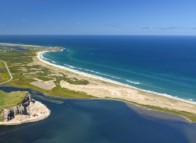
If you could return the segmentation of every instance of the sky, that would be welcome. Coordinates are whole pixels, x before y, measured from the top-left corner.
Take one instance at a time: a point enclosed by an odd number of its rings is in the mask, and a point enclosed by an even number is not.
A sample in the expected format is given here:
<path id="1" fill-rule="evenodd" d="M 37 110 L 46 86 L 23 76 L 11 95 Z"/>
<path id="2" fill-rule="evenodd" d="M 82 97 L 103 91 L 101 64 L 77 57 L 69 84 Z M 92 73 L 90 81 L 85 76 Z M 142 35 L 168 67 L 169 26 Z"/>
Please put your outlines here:
<path id="1" fill-rule="evenodd" d="M 37 35 L 41 34 L 42 35 L 196 35 L 196 0 L 0 0 L 0 35 L 30 35 L 32 34 Z"/>

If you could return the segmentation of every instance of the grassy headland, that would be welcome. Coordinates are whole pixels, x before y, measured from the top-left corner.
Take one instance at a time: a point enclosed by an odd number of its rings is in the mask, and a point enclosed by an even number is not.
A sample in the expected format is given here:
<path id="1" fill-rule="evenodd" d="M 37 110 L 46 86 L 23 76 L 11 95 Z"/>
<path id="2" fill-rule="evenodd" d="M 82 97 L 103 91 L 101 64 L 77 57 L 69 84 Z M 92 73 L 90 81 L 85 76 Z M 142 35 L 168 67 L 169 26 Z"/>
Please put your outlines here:
<path id="1" fill-rule="evenodd" d="M 7 93 L 7 92 L 0 91 L 0 110 L 2 110 L 4 108 L 10 107 L 20 104 L 24 98 L 27 94 L 27 92 L 23 92 L 19 91 L 15 92 L 11 92 Z"/>
<path id="2" fill-rule="evenodd" d="M 16 92 L 12 92 L 8 93 L 6 92 L 0 91 L 0 121 L 4 120 L 3 119 L 2 111 L 5 107 L 6 108 L 14 106 L 21 104 L 22 100 L 24 99 L 27 94 L 27 92 L 19 92 L 21 91 Z"/>

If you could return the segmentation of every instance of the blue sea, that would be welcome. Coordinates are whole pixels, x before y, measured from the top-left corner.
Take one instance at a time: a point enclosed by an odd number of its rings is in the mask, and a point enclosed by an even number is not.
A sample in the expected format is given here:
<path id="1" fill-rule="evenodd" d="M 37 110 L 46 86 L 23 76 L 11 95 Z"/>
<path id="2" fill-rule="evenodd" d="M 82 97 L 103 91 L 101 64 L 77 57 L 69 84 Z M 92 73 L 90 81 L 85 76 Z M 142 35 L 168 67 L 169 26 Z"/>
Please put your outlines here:
<path id="1" fill-rule="evenodd" d="M 100 76 L 142 89 L 184 99 L 192 101 L 196 101 L 196 87 L 195 89 L 196 81 L 196 36 L 0 36 L 0 42 L 17 43 L 50 46 L 60 46 L 66 49 L 62 52 L 53 52 L 44 54 L 44 59 L 56 64 L 68 67 L 77 70 Z"/>
<path id="2" fill-rule="evenodd" d="M 61 46 L 66 49 L 61 52 L 53 52 L 45 54 L 44 58 L 50 62 L 75 69 L 81 71 L 107 78 L 142 89 L 170 95 L 188 100 L 196 101 L 196 37 L 170 36 L 0 36 L 0 42 L 40 45 L 49 46 Z M 196 143 L 196 124 L 187 122 L 181 118 L 165 113 L 148 110 L 131 105 L 127 106 L 124 102 L 105 100 L 62 99 L 58 98 L 47 97 L 35 91 L 29 90 L 33 98 L 40 101 L 49 107 L 51 111 L 50 117 L 42 121 L 15 126 L 0 126 L 0 143 Z M 0 90 L 8 91 L 28 90 L 8 87 L 0 87 Z"/>

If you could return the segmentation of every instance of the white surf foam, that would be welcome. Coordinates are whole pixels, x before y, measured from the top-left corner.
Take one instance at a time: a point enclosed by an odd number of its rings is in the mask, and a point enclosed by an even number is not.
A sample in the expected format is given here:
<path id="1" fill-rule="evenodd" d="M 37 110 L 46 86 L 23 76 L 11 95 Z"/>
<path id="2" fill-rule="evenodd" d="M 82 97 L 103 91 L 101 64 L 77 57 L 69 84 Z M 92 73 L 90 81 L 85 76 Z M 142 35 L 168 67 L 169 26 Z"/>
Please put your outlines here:
<path id="1" fill-rule="evenodd" d="M 138 88 L 130 85 L 129 84 L 125 84 L 114 80 L 108 79 L 104 77 L 91 74 L 87 73 L 71 68 L 59 65 L 54 64 L 46 60 L 45 60 L 42 58 L 43 54 L 43 53 L 50 52 L 52 51 L 42 51 L 44 52 L 39 52 L 38 55 L 38 59 L 43 62 L 49 65 L 50 65 L 63 69 L 68 70 L 72 72 L 86 76 L 97 79 L 109 82 L 123 86 L 129 87 L 132 88 L 143 91 L 154 94 L 167 97 L 174 99 L 175 99 L 185 102 L 189 103 L 194 104 L 196 105 L 196 101 L 192 101 L 187 99 L 183 99 L 179 97 L 177 97 L 164 93 L 160 93 L 156 92 L 143 89 Z"/>
<path id="2" fill-rule="evenodd" d="M 126 82 L 137 85 L 141 84 L 141 83 L 136 81 L 126 80 Z"/>

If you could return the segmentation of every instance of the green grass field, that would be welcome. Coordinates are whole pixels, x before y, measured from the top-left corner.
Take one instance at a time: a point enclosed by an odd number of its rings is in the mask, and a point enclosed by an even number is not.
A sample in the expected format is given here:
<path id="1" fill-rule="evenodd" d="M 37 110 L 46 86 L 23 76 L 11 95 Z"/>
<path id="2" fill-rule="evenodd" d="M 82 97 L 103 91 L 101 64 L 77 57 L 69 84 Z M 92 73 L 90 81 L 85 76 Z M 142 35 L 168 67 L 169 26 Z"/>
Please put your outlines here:
<path id="1" fill-rule="evenodd" d="M 1 91 L 0 92 L 0 121 L 4 120 L 3 119 L 3 112 L 2 112 L 4 108 L 6 108 L 21 104 L 22 100 L 23 100 L 27 93 L 28 92 L 19 92 L 21 91 L 16 92 L 12 92 L 8 93 Z"/>
<path id="2" fill-rule="evenodd" d="M 54 76 L 56 75 L 50 76 L 52 72 L 48 69 L 44 67 L 37 65 L 31 65 L 29 66 L 28 64 L 33 62 L 32 58 L 36 56 L 36 52 L 45 50 L 42 48 L 27 48 L 27 50 L 10 52 L 0 52 L 1 61 L 2 60 L 6 61 L 13 76 L 13 80 L 7 84 L 6 85 L 15 87 L 24 88 L 29 88 L 40 92 L 46 95 L 63 97 L 70 98 L 92 98 L 92 96 L 88 95 L 87 94 L 82 92 L 78 92 L 64 88 L 60 88 L 59 84 L 61 80 L 64 80 L 71 84 L 84 85 L 88 84 L 89 82 L 90 81 L 73 78 L 66 77 L 68 76 L 63 74 L 61 75 L 63 76 Z M 56 82 L 57 87 L 56 87 L 50 91 L 45 90 L 32 85 L 30 83 L 34 81 L 34 78 L 40 79 L 44 81 L 50 80 L 52 79 L 56 79 L 55 84 Z"/>
<path id="3" fill-rule="evenodd" d="M 3 62 L 1 60 L 0 63 L 0 84 L 9 80 L 10 78 L 10 76 Z"/>
<path id="4" fill-rule="evenodd" d="M 0 91 L 0 110 L 2 110 L 4 108 L 10 107 L 20 104 L 24 98 L 26 96 L 27 92 L 20 92 L 22 91 L 15 92 L 5 93 L 7 92 Z"/>

